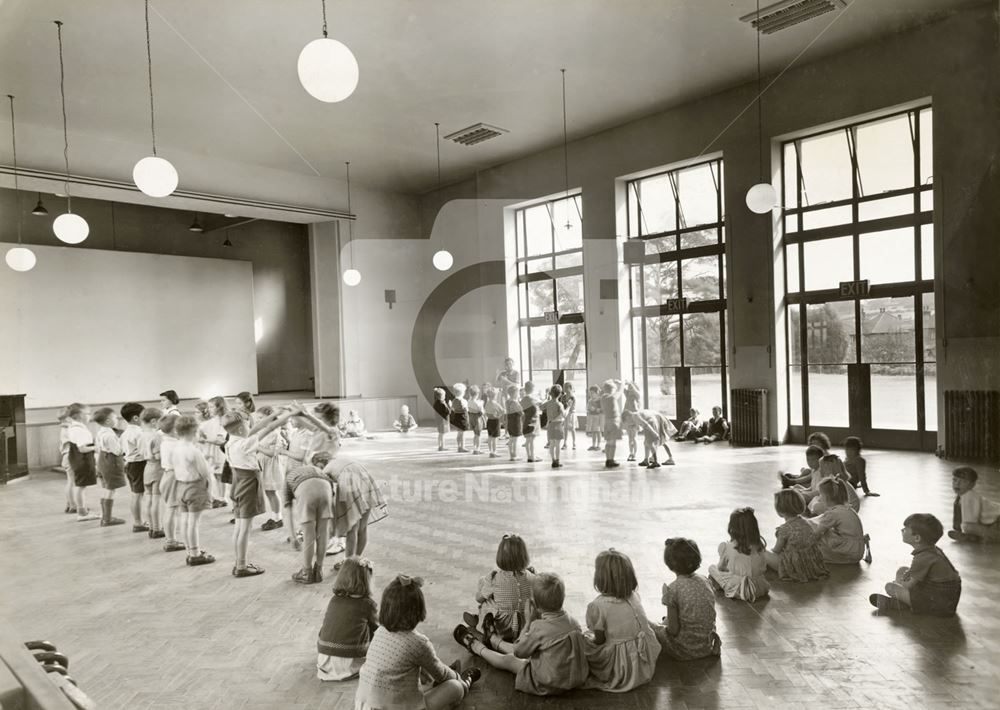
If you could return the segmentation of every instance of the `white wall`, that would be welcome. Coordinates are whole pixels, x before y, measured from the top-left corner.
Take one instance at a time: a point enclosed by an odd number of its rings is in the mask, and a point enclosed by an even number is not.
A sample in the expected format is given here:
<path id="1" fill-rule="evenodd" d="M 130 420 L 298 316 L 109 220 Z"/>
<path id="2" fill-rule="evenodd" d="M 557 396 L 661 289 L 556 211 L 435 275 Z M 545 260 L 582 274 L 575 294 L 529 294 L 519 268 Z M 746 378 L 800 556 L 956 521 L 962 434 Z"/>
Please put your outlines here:
<path id="1" fill-rule="evenodd" d="M 102 403 L 155 399 L 157 393 L 170 387 L 187 396 L 208 396 L 256 390 L 257 374 L 254 334 L 253 276 L 250 262 L 53 247 L 32 246 L 39 260 L 33 271 L 18 274 L 4 267 L 0 273 L 0 393 L 25 393 L 27 407 L 57 406 L 74 401 Z M 3 252 L 13 245 L 0 243 Z"/>

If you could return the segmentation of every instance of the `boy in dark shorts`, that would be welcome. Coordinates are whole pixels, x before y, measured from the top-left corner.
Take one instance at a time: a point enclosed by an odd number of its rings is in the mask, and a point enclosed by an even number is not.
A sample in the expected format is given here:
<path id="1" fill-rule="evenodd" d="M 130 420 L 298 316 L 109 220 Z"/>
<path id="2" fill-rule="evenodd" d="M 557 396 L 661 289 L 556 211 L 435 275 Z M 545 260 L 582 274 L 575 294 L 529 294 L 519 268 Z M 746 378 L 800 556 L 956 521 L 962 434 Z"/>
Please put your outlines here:
<path id="1" fill-rule="evenodd" d="M 294 548 L 303 550 L 303 565 L 301 570 L 292 575 L 292 580 L 305 585 L 323 581 L 323 562 L 326 546 L 331 534 L 335 485 L 333 478 L 323 471 L 331 459 L 331 453 L 322 450 L 311 456 L 310 464 L 299 466 L 290 470 L 285 479 L 283 499 L 284 508 L 283 515 L 292 529 L 299 525 L 303 531 L 304 541 L 293 538 Z"/>
<path id="2" fill-rule="evenodd" d="M 213 478 L 213 472 L 203 454 L 196 446 L 198 423 L 192 416 L 181 416 L 176 421 L 174 431 L 178 441 L 174 448 L 172 459 L 176 484 L 175 493 L 178 511 L 182 516 L 182 526 L 187 552 L 186 565 L 195 566 L 209 564 L 215 562 L 215 557 L 209 554 L 200 546 L 199 529 L 200 517 L 203 511 L 211 508 L 210 486 Z"/>
<path id="3" fill-rule="evenodd" d="M 116 416 L 110 407 L 103 407 L 94 412 L 92 419 L 99 427 L 95 439 L 95 444 L 97 471 L 103 490 L 101 501 L 101 526 L 114 526 L 124 524 L 124 520 L 113 517 L 114 491 L 127 485 L 120 442 L 113 429 L 116 422 Z"/>
<path id="4" fill-rule="evenodd" d="M 143 433 L 140 424 L 140 418 L 144 408 L 142 404 L 130 402 L 122 406 L 120 413 L 122 421 L 127 425 L 120 438 L 121 447 L 125 463 L 125 473 L 131 492 L 131 511 L 133 522 L 132 533 L 148 532 L 151 528 L 149 524 L 145 523 L 142 518 L 143 508 L 143 499 L 145 490 L 144 477 L 146 462 L 142 447 Z"/>

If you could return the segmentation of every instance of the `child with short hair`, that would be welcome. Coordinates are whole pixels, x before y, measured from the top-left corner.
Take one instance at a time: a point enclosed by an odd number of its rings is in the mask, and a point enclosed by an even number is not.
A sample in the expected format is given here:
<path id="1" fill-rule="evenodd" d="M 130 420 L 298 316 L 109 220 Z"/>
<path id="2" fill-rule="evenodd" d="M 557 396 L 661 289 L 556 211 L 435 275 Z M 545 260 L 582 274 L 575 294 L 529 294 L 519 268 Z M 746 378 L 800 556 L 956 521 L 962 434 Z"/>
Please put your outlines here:
<path id="1" fill-rule="evenodd" d="M 587 637 L 587 658 L 591 673 L 583 687 L 618 693 L 626 692 L 645 684 L 652 678 L 661 648 L 636 591 L 638 584 L 633 566 L 628 556 L 611 548 L 600 553 L 595 560 L 594 587 L 601 594 L 588 605 L 586 613 Z"/>
<path id="2" fill-rule="evenodd" d="M 482 658 L 493 667 L 515 674 L 515 687 L 518 691 L 539 696 L 555 695 L 582 686 L 590 673 L 586 655 L 586 643 L 579 623 L 563 610 L 566 588 L 557 574 L 541 573 L 532 578 L 531 587 L 533 601 L 530 605 L 529 626 L 516 643 L 500 642 L 495 648 L 483 643 L 474 631 L 463 625 L 457 626 L 453 633 L 455 640 L 474 654 Z"/>
<path id="3" fill-rule="evenodd" d="M 803 493 L 808 502 L 808 510 L 812 516 L 821 515 L 826 509 L 825 504 L 818 495 L 818 489 L 819 483 L 826 479 L 838 480 L 844 483 L 848 505 L 857 513 L 860 509 L 860 500 L 855 489 L 850 483 L 849 476 L 842 460 L 836 454 L 827 454 L 820 459 L 818 476 L 813 476 L 810 488 Z"/>
<path id="4" fill-rule="evenodd" d="M 142 450 L 143 432 L 139 422 L 144 406 L 132 401 L 122 406 L 120 411 L 121 419 L 126 425 L 120 439 L 125 465 L 125 474 L 128 481 L 131 493 L 130 509 L 133 521 L 132 532 L 137 533 L 149 532 L 151 528 L 143 519 L 144 497 L 144 471 L 147 463 Z"/>
<path id="5" fill-rule="evenodd" d="M 70 444 L 67 434 L 69 423 L 69 419 L 66 413 L 66 407 L 59 411 L 57 418 L 59 424 L 60 464 L 66 477 L 65 495 L 66 497 L 66 505 L 64 513 L 69 514 L 75 514 L 77 510 L 74 496 L 73 473 L 69 463 L 69 452 Z"/>
<path id="6" fill-rule="evenodd" d="M 603 424 L 601 412 L 600 390 L 595 384 L 588 387 L 586 402 L 586 432 L 591 438 L 591 445 L 587 451 L 601 451 L 600 441 L 603 428 Z"/>
<path id="7" fill-rule="evenodd" d="M 226 444 L 228 440 L 228 436 L 223 425 L 223 417 L 229 413 L 229 408 L 224 396 L 214 396 L 209 401 L 209 411 L 211 416 L 201 429 L 208 445 L 206 457 L 212 467 L 214 480 L 216 485 L 217 499 L 213 501 L 212 508 L 218 508 L 225 507 L 226 501 L 231 499 L 232 471 L 226 456 Z"/>
<path id="8" fill-rule="evenodd" d="M 783 488 L 797 487 L 808 500 L 816 493 L 810 489 L 814 483 L 818 486 L 818 482 L 821 478 L 820 473 L 820 462 L 825 453 L 820 446 L 810 444 L 805 451 L 807 466 L 802 468 L 798 474 L 779 471 L 779 478 Z M 804 491 L 810 491 L 808 497 Z"/>
<path id="9" fill-rule="evenodd" d="M 281 513 L 282 507 L 276 492 L 282 487 L 281 478 L 280 451 L 287 447 L 282 434 L 283 427 L 279 426 L 267 434 L 258 438 L 257 460 L 261 472 L 262 486 L 269 511 L 267 520 L 262 524 L 261 530 L 268 531 L 284 527 Z M 270 417 L 276 411 L 272 406 L 266 405 L 259 408 L 257 413 L 260 418 Z"/>
<path id="10" fill-rule="evenodd" d="M 967 466 L 954 469 L 952 476 L 952 488 L 956 496 L 953 508 L 953 529 L 948 532 L 949 538 L 958 542 L 1000 542 L 1000 503 L 987 499 L 974 489 L 978 480 L 978 474 L 975 469 Z"/>
<path id="11" fill-rule="evenodd" d="M 941 616 L 953 616 L 960 599 L 962 587 L 960 575 L 945 554 L 936 544 L 944 533 L 942 523 L 934 515 L 917 513 L 906 517 L 901 534 L 903 542 L 913 547 L 911 565 L 898 568 L 894 582 L 887 583 L 885 587 L 886 595 L 872 594 L 869 598 L 870 603 L 881 612 L 907 608 L 918 614 Z"/>
<path id="12" fill-rule="evenodd" d="M 438 387 L 434 389 L 434 396 L 433 409 L 437 417 L 436 423 L 437 429 L 438 451 L 441 452 L 445 451 L 445 436 L 449 430 L 449 419 L 451 414 L 451 410 L 445 399 L 446 393 L 443 388 Z"/>
<path id="13" fill-rule="evenodd" d="M 294 549 L 303 551 L 303 567 L 292 575 L 292 580 L 301 584 L 310 584 L 323 581 L 323 560 L 332 529 L 335 482 L 324 470 L 332 458 L 328 451 L 320 451 L 313 454 L 309 463 L 291 468 L 286 475 L 283 489 L 284 507 L 284 518 L 288 520 L 291 531 L 302 529 L 303 541 L 295 537 L 293 543 Z"/>
<path id="14" fill-rule="evenodd" d="M 174 453 L 178 443 L 175 433 L 175 426 L 180 416 L 171 414 L 160 419 L 159 428 L 161 437 L 160 444 L 160 461 L 163 468 L 163 475 L 160 482 L 160 492 L 164 508 L 163 526 L 165 535 L 164 552 L 178 551 L 186 549 L 185 544 L 178 539 L 182 536 L 178 531 L 179 524 L 178 515 L 177 481 L 174 474 Z"/>
<path id="15" fill-rule="evenodd" d="M 767 565 L 764 555 L 766 544 L 760 533 L 758 523 L 753 508 L 745 507 L 732 511 L 728 527 L 729 541 L 720 544 L 718 550 L 720 556 L 719 564 L 709 566 L 709 577 L 723 592 L 729 598 L 752 602 L 769 595 L 769 585 L 765 577 Z"/>
<path id="16" fill-rule="evenodd" d="M 525 440 L 526 456 L 526 461 L 533 464 L 542 460 L 535 455 L 535 440 L 540 428 L 539 404 L 534 395 L 535 384 L 527 380 L 523 387 L 523 394 L 520 400 L 520 404 L 523 412 L 523 421 L 522 432 Z"/>
<path id="17" fill-rule="evenodd" d="M 473 433 L 472 449 L 471 453 L 475 455 L 481 454 L 481 436 L 483 428 L 483 403 L 480 397 L 481 389 L 476 385 L 471 385 L 468 390 L 467 409 L 470 423 L 470 427 Z"/>
<path id="18" fill-rule="evenodd" d="M 777 572 L 783 581 L 808 582 L 827 577 L 828 572 L 818 545 L 816 530 L 803 516 L 806 511 L 805 499 L 795 487 L 779 491 L 774 494 L 774 504 L 777 514 L 786 521 L 776 529 L 776 540 L 773 549 L 764 553 L 767 566 Z"/>
<path id="19" fill-rule="evenodd" d="M 317 642 L 317 678 L 322 681 L 341 681 L 355 678 L 363 665 L 372 636 L 378 627 L 377 606 L 373 598 L 371 585 L 373 565 L 367 558 L 352 556 L 345 560 L 333 584 L 333 595 L 328 604 Z"/>
<path id="20" fill-rule="evenodd" d="M 400 408 L 400 415 L 393 424 L 393 428 L 397 431 L 404 434 L 414 430 L 417 428 L 417 422 L 411 414 L 408 405 L 403 404 Z"/>
<path id="21" fill-rule="evenodd" d="M 462 618 L 473 631 L 482 623 L 485 640 L 488 647 L 493 640 L 515 641 L 526 626 L 526 605 L 531 598 L 531 581 L 534 576 L 525 542 L 517 534 L 504 534 L 499 543 L 495 557 L 496 569 L 479 579 L 475 596 L 478 606 L 478 614 L 464 613 Z"/>
<path id="22" fill-rule="evenodd" d="M 99 426 L 95 437 L 95 447 L 97 476 L 102 485 L 101 507 L 102 511 L 100 523 L 101 527 L 121 525 L 126 521 L 113 517 L 114 491 L 127 485 L 120 441 L 114 430 L 116 422 L 115 412 L 109 407 L 103 407 L 94 412 L 92 420 Z"/>
<path id="23" fill-rule="evenodd" d="M 452 387 L 454 393 L 454 397 L 450 403 L 450 415 L 449 419 L 451 426 L 455 429 L 456 433 L 457 452 L 462 453 L 468 452 L 464 445 L 465 432 L 469 429 L 469 415 L 464 397 L 466 392 L 466 386 L 462 383 L 455 383 Z"/>
<path id="24" fill-rule="evenodd" d="M 668 455 L 664 465 L 676 465 L 668 441 L 677 430 L 665 415 L 650 409 L 642 409 L 635 412 L 623 412 L 623 423 L 631 426 L 643 434 L 644 442 L 644 459 L 637 465 L 655 470 L 661 466 L 657 458 L 657 448 L 662 445 Z"/>
<path id="25" fill-rule="evenodd" d="M 570 439 L 572 440 L 572 448 L 576 450 L 576 437 L 575 437 L 577 425 L 575 409 L 576 405 L 576 400 L 572 382 L 566 382 L 563 386 L 563 393 L 560 398 L 560 402 L 563 406 L 565 412 L 563 442 L 562 448 L 565 450 Z"/>
<path id="26" fill-rule="evenodd" d="M 719 406 L 712 407 L 712 417 L 704 424 L 704 431 L 703 435 L 697 438 L 698 442 L 707 444 L 728 439 L 729 438 L 730 426 L 723 414 L 723 409 Z"/>
<path id="27" fill-rule="evenodd" d="M 68 422 L 66 437 L 68 444 L 68 462 L 73 474 L 75 500 L 77 512 L 77 522 L 99 520 L 102 516 L 90 512 L 86 505 L 86 489 L 97 483 L 94 438 L 87 424 L 91 414 L 89 407 L 81 403 L 72 403 L 65 409 Z"/>
<path id="28" fill-rule="evenodd" d="M 862 440 L 855 436 L 850 436 L 844 439 L 845 457 L 844 464 L 849 476 L 849 481 L 854 488 L 861 487 L 866 497 L 879 497 L 879 494 L 870 490 L 868 484 L 865 458 L 861 456 L 862 446 Z"/>
<path id="29" fill-rule="evenodd" d="M 547 421 L 546 428 L 549 444 L 550 455 L 552 462 L 552 468 L 561 468 L 562 465 L 560 459 L 561 443 L 564 433 L 566 412 L 561 402 L 562 390 L 561 385 L 555 384 L 549 391 L 549 398 L 543 405 L 543 412 Z"/>
<path id="30" fill-rule="evenodd" d="M 670 538 L 664 541 L 664 563 L 676 576 L 675 581 L 662 587 L 662 604 L 668 609 L 662 626 L 654 625 L 654 630 L 664 655 L 677 660 L 690 660 L 721 655 L 721 640 L 716 630 L 715 594 L 708 579 L 695 573 L 703 562 L 697 543 L 687 538 Z"/>
<path id="31" fill-rule="evenodd" d="M 144 493 L 145 504 L 144 514 L 150 525 L 149 536 L 151 540 L 165 538 L 166 534 L 162 528 L 161 503 L 161 493 L 160 486 L 163 474 L 161 459 L 161 440 L 159 430 L 159 422 L 162 417 L 162 411 L 154 407 L 146 407 L 140 416 L 140 420 L 143 434 L 141 441 L 142 453 L 146 461 L 143 473 Z"/>
<path id="32" fill-rule="evenodd" d="M 605 441 L 606 468 L 613 468 L 621 465 L 614 459 L 617 443 L 621 439 L 622 433 L 621 427 L 622 423 L 621 405 L 619 399 L 622 387 L 621 380 L 608 380 L 603 383 L 602 393 L 600 401 L 603 425 L 603 434 Z"/>
<path id="33" fill-rule="evenodd" d="M 682 422 L 678 433 L 675 437 L 675 441 L 696 441 L 704 434 L 704 422 L 698 409 L 692 407 L 689 410 L 689 417 Z"/>
<path id="34" fill-rule="evenodd" d="M 384 589 L 379 606 L 378 618 L 379 624 L 369 645 L 365 662 L 360 669 L 355 701 L 355 708 L 424 708 L 438 710 L 457 707 L 467 695 L 472 685 L 480 676 L 478 669 L 472 668 L 462 672 L 441 662 L 428 638 L 414 629 L 426 618 L 426 604 L 421 589 L 423 582 L 422 578 L 398 574 Z M 422 673 L 428 675 L 436 684 L 432 689 L 421 688 L 419 680 Z"/>
<path id="35" fill-rule="evenodd" d="M 498 458 L 497 447 L 501 429 L 501 422 L 504 418 L 506 413 L 504 406 L 498 400 L 499 391 L 492 387 L 487 387 L 484 391 L 484 403 L 483 407 L 486 424 L 488 450 L 490 458 Z"/>
<path id="36" fill-rule="evenodd" d="M 515 384 L 507 387 L 507 397 L 505 405 L 506 413 L 506 425 L 508 437 L 508 447 L 511 461 L 517 461 L 517 442 L 523 433 L 523 428 L 524 414 L 518 394 L 518 388 Z"/>
<path id="37" fill-rule="evenodd" d="M 368 437 L 364 421 L 360 416 L 357 411 L 352 409 L 348 411 L 348 416 L 341 428 L 342 434 L 348 438 L 358 438 L 363 439 Z"/>
<path id="38" fill-rule="evenodd" d="M 623 388 L 624 398 L 624 404 L 622 408 L 622 419 L 623 427 L 628 437 L 628 452 L 627 462 L 636 462 L 637 444 L 638 424 L 634 418 L 630 416 L 626 417 L 626 413 L 637 413 L 641 407 L 641 395 L 636 385 L 632 381 L 624 382 Z"/>
<path id="39" fill-rule="evenodd" d="M 212 507 L 210 488 L 213 478 L 213 472 L 204 455 L 196 445 L 199 427 L 198 422 L 191 416 L 182 416 L 177 419 L 174 429 L 178 442 L 174 449 L 172 458 L 176 483 L 176 498 L 178 502 L 178 510 L 182 516 L 182 525 L 187 553 L 186 564 L 191 567 L 214 563 L 215 557 L 207 553 L 200 545 L 199 525 L 201 513 Z"/>
<path id="40" fill-rule="evenodd" d="M 809 521 L 816 529 L 819 549 L 826 564 L 856 564 L 863 558 L 870 563 L 869 535 L 865 534 L 862 523 L 857 513 L 848 504 L 848 483 L 837 478 L 822 479 L 818 487 L 819 495 L 826 511 L 821 515 Z"/>

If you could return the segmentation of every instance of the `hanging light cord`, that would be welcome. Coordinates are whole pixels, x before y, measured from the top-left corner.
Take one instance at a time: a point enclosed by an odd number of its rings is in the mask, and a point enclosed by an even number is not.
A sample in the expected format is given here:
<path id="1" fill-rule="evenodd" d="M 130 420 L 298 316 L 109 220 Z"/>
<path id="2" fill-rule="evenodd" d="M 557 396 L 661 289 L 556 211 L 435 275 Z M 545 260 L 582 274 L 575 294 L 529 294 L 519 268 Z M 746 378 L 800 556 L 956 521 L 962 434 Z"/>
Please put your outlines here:
<path id="1" fill-rule="evenodd" d="M 347 200 L 348 212 L 351 216 L 348 222 L 350 251 L 351 267 L 354 270 L 353 226 L 353 216 L 351 210 L 351 192 L 350 169 L 350 161 L 345 161 L 346 170 L 347 192 Z"/>
<path id="2" fill-rule="evenodd" d="M 324 38 L 328 37 L 327 17 L 326 10 L 326 0 L 321 0 L 322 4 L 322 15 L 323 19 L 322 32 Z"/>
<path id="3" fill-rule="evenodd" d="M 69 185 L 70 175 L 68 133 L 65 91 L 65 76 L 63 54 L 62 31 L 62 21 L 56 19 L 57 32 L 59 51 L 60 81 L 60 88 L 62 111 L 62 118 L 64 133 L 64 159 L 66 178 L 64 183 L 64 187 L 67 198 L 67 212 L 72 213 L 71 195 Z"/>
<path id="4" fill-rule="evenodd" d="M 564 139 L 563 143 L 564 153 L 564 184 L 567 198 L 569 195 L 568 163 L 568 143 L 567 120 L 566 95 L 566 70 L 561 68 L 562 82 L 562 102 L 563 124 Z"/>
<path id="5" fill-rule="evenodd" d="M 148 73 L 148 80 L 150 104 L 150 118 L 153 156 L 157 155 L 156 143 L 155 122 L 154 102 L 152 69 L 151 50 L 149 12 L 149 0 L 145 0 L 145 27 Z"/>
<path id="6" fill-rule="evenodd" d="M 439 190 L 441 186 L 441 162 L 440 139 L 440 134 L 439 123 L 435 121 L 436 133 L 437 166 L 437 186 Z"/>
<path id="7" fill-rule="evenodd" d="M 761 78 L 761 61 L 760 38 L 761 33 L 760 26 L 760 0 L 756 1 L 756 20 L 755 22 L 757 50 L 757 108 L 758 118 L 759 182 L 764 183 L 764 171 L 763 166 L 764 158 L 762 120 L 762 101 Z"/>
<path id="8" fill-rule="evenodd" d="M 16 137 L 14 115 L 14 96 L 10 94 L 7 95 L 10 104 L 11 126 L 13 161 L 15 200 L 18 215 L 17 224 L 17 233 L 18 245 L 22 244 L 22 211 L 20 208 L 20 198 L 18 182 L 18 165 L 16 147 Z"/>

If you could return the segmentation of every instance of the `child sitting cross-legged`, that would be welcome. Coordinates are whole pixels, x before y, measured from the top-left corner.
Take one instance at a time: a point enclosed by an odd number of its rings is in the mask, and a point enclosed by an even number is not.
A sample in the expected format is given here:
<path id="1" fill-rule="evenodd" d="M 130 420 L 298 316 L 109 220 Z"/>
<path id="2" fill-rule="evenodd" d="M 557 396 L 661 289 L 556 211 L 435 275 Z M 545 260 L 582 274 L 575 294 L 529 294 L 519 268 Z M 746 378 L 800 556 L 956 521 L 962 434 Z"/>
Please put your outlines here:
<path id="1" fill-rule="evenodd" d="M 584 638 L 580 625 L 562 609 L 566 591 L 562 581 L 556 574 L 543 573 L 533 576 L 531 581 L 533 602 L 529 603 L 528 629 L 515 644 L 485 638 L 461 624 L 453 630 L 456 641 L 494 667 L 515 674 L 515 687 L 518 691 L 540 696 L 557 694 L 579 687 L 587 680 L 589 672 Z"/>
<path id="2" fill-rule="evenodd" d="M 854 488 L 860 487 L 867 497 L 879 497 L 879 494 L 870 490 L 868 485 L 866 459 L 861 455 L 862 445 L 861 438 L 854 436 L 849 436 L 843 442 L 845 453 L 845 459 L 844 464 L 849 476 L 849 481 Z"/>
<path id="3" fill-rule="evenodd" d="M 870 603 L 882 612 L 908 608 L 917 614 L 950 616 L 955 613 L 961 594 L 961 577 L 945 554 L 936 544 L 943 534 L 943 525 L 934 515 L 917 513 L 909 516 L 903 522 L 902 541 L 914 548 L 910 567 L 899 567 L 894 581 L 885 585 L 886 595 L 874 594 L 869 597 Z"/>
<path id="4" fill-rule="evenodd" d="M 323 681 L 341 681 L 356 677 L 364 662 L 372 635 L 378 627 L 377 606 L 372 596 L 371 581 L 373 570 L 372 563 L 365 558 L 355 556 L 345 559 L 333 585 L 333 595 L 329 601 L 317 643 L 317 677 Z"/>
<path id="5" fill-rule="evenodd" d="M 856 511 L 848 505 L 848 491 L 851 487 L 844 481 L 837 478 L 828 478 L 821 481 L 818 487 L 819 493 L 825 512 L 809 521 L 816 529 L 819 548 L 824 560 L 828 564 L 857 564 L 862 558 L 871 563 L 869 538 Z"/>
<path id="6" fill-rule="evenodd" d="M 768 567 L 778 572 L 780 578 L 786 581 L 807 582 L 827 577 L 828 573 L 818 543 L 817 531 L 803 516 L 806 510 L 805 500 L 800 492 L 795 488 L 780 490 L 773 496 L 776 513 L 786 521 L 776 529 L 776 541 L 772 550 L 763 552 Z"/>
<path id="7" fill-rule="evenodd" d="M 746 507 L 733 511 L 730 518 L 728 529 L 730 540 L 719 545 L 719 564 L 709 566 L 709 578 L 724 592 L 727 597 L 752 602 L 769 594 L 769 585 L 764 576 L 767 568 L 764 553 L 766 546 L 759 531 L 759 527 L 753 508 Z"/>
<path id="8" fill-rule="evenodd" d="M 956 495 L 953 511 L 953 529 L 947 533 L 950 538 L 959 542 L 1000 542 L 1000 503 L 985 498 L 975 488 L 978 478 L 977 472 L 972 467 L 960 467 L 953 470 L 952 487 Z"/>
<path id="9" fill-rule="evenodd" d="M 531 598 L 531 582 L 534 572 L 529 566 L 530 560 L 524 541 L 519 535 L 505 534 L 498 545 L 495 561 L 497 568 L 479 580 L 476 597 L 479 607 L 477 615 L 466 612 L 463 616 L 465 623 L 475 630 L 481 622 L 487 640 L 495 633 L 500 640 L 515 641 L 525 627 L 526 605 Z"/>
<path id="10" fill-rule="evenodd" d="M 664 563 L 677 576 L 673 583 L 663 585 L 662 602 L 667 610 L 662 626 L 654 624 L 654 630 L 664 655 L 677 660 L 690 660 L 721 655 L 721 640 L 716 630 L 715 594 L 708 579 L 696 573 L 702 562 L 699 548 L 694 541 L 684 538 L 670 538 L 664 542 Z"/>
<path id="11" fill-rule="evenodd" d="M 414 430 L 417 428 L 417 422 L 411 414 L 407 405 L 401 405 L 399 416 L 393 424 L 394 429 L 399 432 L 404 434 Z"/>

